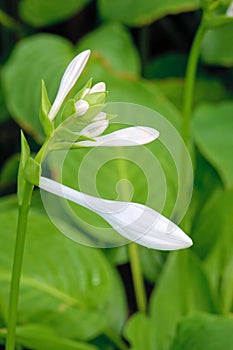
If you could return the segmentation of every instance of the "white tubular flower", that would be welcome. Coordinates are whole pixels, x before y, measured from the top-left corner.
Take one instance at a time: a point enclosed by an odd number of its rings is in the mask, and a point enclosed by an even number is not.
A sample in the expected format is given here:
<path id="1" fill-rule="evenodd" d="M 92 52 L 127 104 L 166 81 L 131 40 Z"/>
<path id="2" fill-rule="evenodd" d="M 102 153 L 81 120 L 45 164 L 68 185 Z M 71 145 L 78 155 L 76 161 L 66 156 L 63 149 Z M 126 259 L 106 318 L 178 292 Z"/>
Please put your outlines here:
<path id="1" fill-rule="evenodd" d="M 228 8 L 226 14 L 226 16 L 231 17 L 233 17 L 233 3 L 232 1 Z"/>
<path id="2" fill-rule="evenodd" d="M 91 196 L 77 191 L 50 179 L 41 176 L 39 185 L 41 189 L 74 202 L 96 213 L 106 220 L 112 227 L 124 237 L 146 247 L 161 250 L 174 250 L 186 248 L 192 246 L 192 241 L 181 229 L 168 219 L 154 210 L 146 206 L 137 203 L 129 202 L 112 201 Z"/>
<path id="3" fill-rule="evenodd" d="M 59 88 L 55 99 L 48 116 L 50 120 L 53 120 L 57 114 L 64 100 L 76 82 L 83 70 L 87 62 L 90 55 L 90 50 L 86 50 L 78 55 L 71 61 L 66 70 L 61 80 Z"/>
<path id="4" fill-rule="evenodd" d="M 80 133 L 81 135 L 86 136 L 92 138 L 94 138 L 100 135 L 105 131 L 109 124 L 109 121 L 107 120 L 100 120 L 86 126 Z M 93 144 L 97 143 L 94 140 Z"/>
<path id="5" fill-rule="evenodd" d="M 147 144 L 153 141 L 159 137 L 159 132 L 153 128 L 140 126 L 132 127 L 123 129 L 107 134 L 108 135 L 99 136 L 103 131 L 98 134 L 95 134 L 97 137 L 89 135 L 85 135 L 91 137 L 95 138 L 95 141 L 90 141 L 88 140 L 77 142 L 76 145 L 84 147 L 91 147 L 100 146 L 104 147 L 106 146 L 110 147 L 129 146 L 135 146 L 140 145 Z M 83 134 L 87 128 L 95 127 L 99 127 L 99 131 L 101 131 L 101 127 L 106 126 L 107 128 L 107 124 L 102 123 L 105 121 L 100 121 L 91 124 L 87 127 L 83 129 L 80 133 Z"/>
<path id="6" fill-rule="evenodd" d="M 89 109 L 89 105 L 87 101 L 83 100 L 78 100 L 75 104 L 75 108 L 77 115 L 81 116 L 85 114 L 88 110 Z"/>
<path id="7" fill-rule="evenodd" d="M 90 89 L 89 94 L 90 94 L 98 92 L 105 92 L 106 90 L 106 84 L 104 82 L 100 82 L 96 84 Z"/>

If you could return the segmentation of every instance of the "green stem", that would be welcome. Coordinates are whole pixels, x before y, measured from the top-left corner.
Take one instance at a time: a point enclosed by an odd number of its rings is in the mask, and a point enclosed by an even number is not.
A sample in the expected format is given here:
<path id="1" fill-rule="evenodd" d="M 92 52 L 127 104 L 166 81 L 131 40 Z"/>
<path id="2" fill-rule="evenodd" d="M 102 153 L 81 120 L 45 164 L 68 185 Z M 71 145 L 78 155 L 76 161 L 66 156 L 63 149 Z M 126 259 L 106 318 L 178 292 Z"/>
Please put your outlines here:
<path id="1" fill-rule="evenodd" d="M 132 275 L 134 286 L 137 305 L 139 311 L 146 312 L 147 305 L 147 301 L 145 287 L 139 258 L 139 254 L 138 245 L 135 243 L 130 243 L 129 246 L 129 255 L 131 267 Z"/>
<path id="2" fill-rule="evenodd" d="M 135 294 L 137 305 L 139 311 L 145 312 L 147 307 L 147 301 L 145 288 L 143 276 L 140 264 L 138 245 L 133 242 L 128 245 L 128 247 L 130 264 L 131 268 L 134 287 Z M 123 179 L 127 179 L 127 169 L 126 164 L 124 159 L 123 159 L 119 162 L 119 166 L 118 168 L 120 177 Z M 123 196 L 122 200 L 128 201 L 129 200 L 128 195 L 128 188 L 126 187 L 123 192 Z M 119 151 L 119 158 L 123 155 L 121 150 L 117 150 L 118 153 Z"/>
<path id="3" fill-rule="evenodd" d="M 194 38 L 190 52 L 187 65 L 185 80 L 184 93 L 183 116 L 183 124 L 182 133 L 183 139 L 189 151 L 192 152 L 191 129 L 191 119 L 193 106 L 194 94 L 194 90 L 195 86 L 197 69 L 200 52 L 202 41 L 207 28 L 204 22 L 204 18 L 203 18 Z M 188 213 L 182 221 L 182 227 L 186 232 L 190 232 L 191 226 L 190 218 Z M 186 174 L 185 164 L 183 168 L 184 175 Z M 185 175 L 183 180 L 186 181 Z"/>
<path id="4" fill-rule="evenodd" d="M 197 67 L 202 41 L 206 30 L 206 27 L 202 19 L 202 21 L 196 33 L 191 49 L 188 61 L 186 72 L 184 91 L 184 95 L 183 118 L 184 116 L 183 125 L 183 138 L 186 145 L 190 148 L 191 144 L 190 129 L 191 120 L 191 116 L 193 104 L 194 90 L 196 77 Z"/>
<path id="5" fill-rule="evenodd" d="M 15 247 L 13 265 L 11 281 L 9 301 L 8 324 L 8 329 L 6 343 L 6 350 L 15 350 L 15 334 L 17 313 L 18 299 L 19 293 L 20 279 L 22 267 L 23 258 L 25 242 L 27 222 L 33 188 L 33 185 L 27 182 L 26 182 L 23 196 L 22 205 L 19 205 L 18 214 L 18 218 L 17 233 Z"/>
<path id="6" fill-rule="evenodd" d="M 2 10 L 0 8 L 0 23 L 9 29 L 16 31 L 18 31 L 22 29 L 19 23 L 16 21 Z"/>

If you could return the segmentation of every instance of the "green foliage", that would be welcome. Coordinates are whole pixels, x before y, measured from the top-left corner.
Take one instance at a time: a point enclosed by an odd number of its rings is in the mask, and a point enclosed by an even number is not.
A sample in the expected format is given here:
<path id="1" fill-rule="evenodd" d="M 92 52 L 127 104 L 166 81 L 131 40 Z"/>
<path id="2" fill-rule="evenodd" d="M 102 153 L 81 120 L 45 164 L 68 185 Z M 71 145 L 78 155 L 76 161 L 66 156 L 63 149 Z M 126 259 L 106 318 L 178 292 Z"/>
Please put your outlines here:
<path id="1" fill-rule="evenodd" d="M 206 276 L 200 263 L 195 256 L 188 251 L 187 251 L 170 254 L 160 278 L 158 285 L 151 297 L 150 309 L 150 313 L 153 320 L 154 330 L 158 349 L 168 349 L 175 334 L 176 327 L 178 323 L 185 315 L 198 312 L 199 310 L 213 312 L 215 311 L 215 307 L 211 295 L 210 287 Z"/>
<path id="2" fill-rule="evenodd" d="M 149 24 L 158 19 L 167 15 L 172 14 L 188 11 L 194 10 L 200 7 L 200 0 L 160 0 L 155 2 L 150 0 L 140 1 L 139 0 L 135 1 L 132 0 L 128 1 L 120 0 L 116 1 L 112 0 L 111 1 L 105 0 L 99 0 L 99 5 L 101 14 L 104 18 L 108 20 L 119 21 L 132 26 L 141 26 Z"/>
<path id="3" fill-rule="evenodd" d="M 169 350 L 200 350 L 204 349 L 213 350 L 227 349 L 232 350 L 233 348 L 232 341 L 233 343 L 233 320 L 231 317 L 227 317 L 215 316 L 206 314 L 202 314 L 196 316 L 185 319 L 180 325 L 178 329 L 177 337 L 176 337 L 173 345 Z"/>
<path id="4" fill-rule="evenodd" d="M 43 132 L 40 124 L 39 117 L 41 89 L 41 78 L 45 81 L 52 102 L 54 98 L 58 87 L 59 81 L 68 63 L 74 57 L 74 50 L 70 42 L 58 36 L 45 34 L 39 34 L 24 39 L 17 44 L 11 57 L 6 65 L 2 73 L 3 77 L 3 82 L 6 95 L 6 100 L 7 106 L 15 120 L 26 130 L 34 136 L 39 142 L 43 137 Z"/>
<path id="5" fill-rule="evenodd" d="M 216 310 L 211 293 L 210 286 L 207 279 L 200 262 L 194 255 L 187 252 L 182 252 L 178 253 L 171 253 L 162 271 L 158 285 L 152 294 L 150 306 L 150 316 L 140 313 L 135 314 L 128 322 L 125 329 L 125 335 L 134 350 L 157 350 L 174 349 L 171 346 L 174 336 L 176 341 L 176 332 L 177 326 L 181 321 L 185 320 L 185 316 L 191 314 L 198 314 L 199 311 L 204 311 L 215 312 Z"/>
<path id="6" fill-rule="evenodd" d="M 79 12 L 84 6 L 90 2 L 90 0 L 73 0 L 66 2 L 59 0 L 45 1 L 47 0 L 21 0 L 19 4 L 19 12 L 22 19 L 26 22 L 33 26 L 38 27 L 48 25 L 66 19 L 75 14 Z"/>
<path id="7" fill-rule="evenodd" d="M 54 346 L 58 350 L 98 350 L 95 346 L 85 343 L 74 341 L 61 337 L 48 327 L 40 325 L 32 324 L 27 324 L 29 325 L 17 327 L 16 336 L 17 342 L 25 347 L 29 348 L 33 350 L 51 350 Z M 2 334 L 0 330 L 0 339 L 2 335 L 4 337 L 4 333 Z"/>
<path id="8" fill-rule="evenodd" d="M 110 22 L 99 27 L 95 30 L 85 36 L 79 41 L 78 46 L 78 50 L 82 51 L 86 49 L 91 49 L 94 53 L 98 54 L 98 51 L 105 58 L 110 66 L 119 71 L 128 72 L 139 74 L 140 72 L 140 59 L 137 51 L 134 45 L 131 37 L 128 31 L 124 27 L 124 26 L 118 23 L 112 23 Z"/>
<path id="9" fill-rule="evenodd" d="M 219 102 L 230 97 L 228 92 L 220 81 L 210 77 L 208 78 L 201 78 L 197 79 L 194 100 L 194 104 L 198 106 L 202 102 L 207 102 L 205 101 L 214 102 Z M 184 79 L 180 78 L 167 78 L 165 79 L 155 80 L 155 83 L 162 93 L 163 92 L 181 111 L 183 103 L 184 83 L 185 85 Z"/>
<path id="10" fill-rule="evenodd" d="M 4 189 L 6 187 L 9 185 L 17 183 L 16 182 L 19 164 L 20 155 L 18 154 L 16 154 L 9 158 L 4 164 L 1 170 L 0 175 L 0 188 Z"/>
<path id="11" fill-rule="evenodd" d="M 232 189 L 231 191 L 217 192 L 213 198 L 209 201 L 200 216 L 199 221 L 194 233 L 195 236 L 199 242 L 197 248 L 200 253 L 206 252 L 204 263 L 205 265 L 205 269 L 207 273 L 220 308 L 224 312 L 229 312 L 232 307 L 232 280 L 230 272 L 232 267 L 232 231 L 231 227 L 233 222 L 232 218 L 233 202 Z M 201 223 L 205 214 L 205 223 Z M 199 238 L 202 234 L 202 243 Z M 209 247 L 205 249 L 209 241 Z"/>
<path id="12" fill-rule="evenodd" d="M 18 149 L 15 145 L 11 117 L 27 135 L 22 134 L 21 161 L 18 176 L 18 198 L 20 204 L 26 179 L 39 184 L 40 167 L 30 156 L 30 149 L 34 154 L 46 136 L 53 136 L 53 140 L 60 141 L 48 164 L 43 164 L 43 172 L 71 187 L 92 195 L 108 199 L 129 200 L 147 205 L 176 220 L 180 208 L 173 212 L 178 193 L 186 192 L 173 153 L 177 145 L 171 131 L 183 135 L 183 109 L 187 55 L 203 6 L 205 11 L 204 22 L 209 29 L 205 35 L 201 51 L 201 61 L 194 90 L 191 129 L 192 144 L 190 149 L 195 175 L 193 198 L 187 216 L 181 226 L 193 237 L 194 245 L 191 250 L 169 253 L 138 247 L 140 263 L 147 289 L 148 313 L 137 312 L 134 302 L 132 278 L 129 272 L 128 245 L 107 249 L 90 248 L 67 239 L 53 226 L 44 210 L 39 191 L 35 192 L 30 213 L 20 293 L 16 333 L 18 349 L 47 350 L 53 349 L 62 350 L 213 350 L 232 349 L 233 269 L 233 163 L 232 159 L 233 139 L 232 68 L 233 62 L 232 39 L 233 28 L 232 18 L 225 15 L 229 1 L 177 0 L 95 0 L 48 1 L 44 0 L 20 0 L 16 9 L 14 0 L 9 0 L 9 13 L 0 12 L 2 51 L 0 93 L 0 123 L 4 124 L 0 137 L 1 152 L 0 189 L 2 193 L 13 192 L 19 160 Z M 107 93 L 97 93 L 84 97 L 91 104 L 110 102 L 125 102 L 137 104 L 133 119 L 136 125 L 144 125 L 146 118 L 145 109 L 154 116 L 151 125 L 161 132 L 157 141 L 143 147 L 119 148 L 71 149 L 61 163 L 65 138 L 68 149 L 82 127 L 87 125 L 104 106 L 90 107 L 85 118 L 80 116 L 75 128 L 61 128 L 53 134 L 54 128 L 75 112 L 75 102 L 92 83 L 93 77 L 93 83 L 106 82 Z M 0 199 L 0 344 L 5 345 L 9 291 L 17 217 L 17 200 L 15 195 Z M 48 208 L 57 219 L 57 226 L 66 228 L 68 236 L 77 235 L 81 243 L 98 246 L 98 239 L 104 238 L 103 229 L 111 228 L 102 218 L 90 211 L 72 203 L 67 204 L 75 218 L 72 222 L 65 220 L 61 199 L 55 197 Z M 86 49 L 92 49 L 92 54 L 77 83 L 68 95 L 69 103 L 63 104 L 54 123 L 48 119 L 48 113 L 57 91 L 62 74 L 73 56 Z M 123 120 L 117 110 L 112 110 L 106 133 L 128 126 L 128 119 Z M 124 240 L 112 229 L 107 232 L 105 241 L 125 244 Z M 158 112 L 164 117 L 160 125 Z M 85 135 L 79 140 L 90 140 Z M 196 11 L 187 15 L 183 12 Z M 142 111 L 139 105 L 146 106 Z"/>
<path id="13" fill-rule="evenodd" d="M 87 69 L 80 78 L 80 81 L 84 84 L 88 77 L 93 76 L 96 82 L 101 81 L 105 81 L 109 92 L 107 99 L 107 102 L 125 102 L 134 103 L 145 106 L 160 113 L 167 118 L 178 130 L 181 122 L 181 114 L 175 107 L 157 87 L 153 82 L 134 76 L 130 76 L 126 74 L 121 74 L 111 69 L 106 63 L 104 57 L 98 56 L 100 57 L 94 57 L 90 59 Z"/>
<path id="14" fill-rule="evenodd" d="M 132 346 L 134 350 L 145 350 L 143 349 L 152 350 L 156 350 L 157 348 L 155 336 L 154 330 L 155 332 L 154 326 L 152 321 L 149 317 L 142 313 L 136 313 L 128 322 L 125 329 L 125 335 L 128 340 Z"/>
<path id="15" fill-rule="evenodd" d="M 205 36 L 202 47 L 202 59 L 206 62 L 210 64 L 219 65 L 229 67 L 233 65 L 233 53 L 232 44 L 233 26 L 233 22 L 226 25 L 209 31 L 208 31 Z"/>
<path id="16" fill-rule="evenodd" d="M 233 104 L 230 102 L 224 102 L 218 105 L 205 105 L 199 106 L 195 112 L 193 123 L 193 132 L 195 141 L 201 152 L 207 159 L 218 171 L 226 187 L 230 189 L 233 185 L 233 163 L 232 154 L 233 140 L 232 136 L 233 122 L 232 116 L 233 110 Z"/>
<path id="17" fill-rule="evenodd" d="M 158 79 L 163 78 L 182 77 L 185 75 L 185 71 L 187 62 L 187 58 L 185 55 L 181 54 L 173 53 L 168 53 L 170 54 L 165 54 L 160 56 L 153 60 L 148 63 L 145 68 L 145 76 L 148 78 L 153 78 Z"/>
<path id="18" fill-rule="evenodd" d="M 196 243 L 194 248 L 200 257 L 204 258 L 210 254 L 215 247 L 220 246 L 219 242 L 222 240 L 222 242 L 227 242 L 224 237 L 225 235 L 230 237 L 231 227 L 231 214 L 233 202 L 232 195 L 232 191 L 216 191 L 213 196 L 209 199 L 205 205 L 199 213 L 197 220 L 194 225 L 193 230 L 193 236 Z M 218 271 L 213 270 L 213 273 Z"/>
<path id="19" fill-rule="evenodd" d="M 159 251 L 155 250 L 151 250 L 144 247 L 140 247 L 140 261 L 144 276 L 150 281 L 153 282 L 157 282 L 158 277 L 159 277 L 163 267 L 165 261 L 167 257 L 167 252 Z"/>
<path id="20" fill-rule="evenodd" d="M 52 327 L 62 337 L 73 338 L 85 340 L 97 335 L 109 327 L 118 330 L 124 322 L 125 316 L 125 306 L 124 295 L 120 281 L 116 273 L 110 266 L 100 251 L 73 244 L 56 230 L 47 217 L 35 210 L 31 212 L 28 229 L 29 237 L 26 248 L 21 288 L 21 294 L 18 317 L 19 324 L 24 325 L 35 323 Z M 0 286 L 4 300 L 4 305 L 7 305 L 11 266 L 11 261 L 17 214 L 16 210 L 1 210 L 0 219 L 5 228 L 0 237 L 1 245 L 4 249 L 0 256 Z M 119 311 L 112 317 L 112 309 L 117 302 Z M 74 324 L 79 325 L 74 328 Z"/>

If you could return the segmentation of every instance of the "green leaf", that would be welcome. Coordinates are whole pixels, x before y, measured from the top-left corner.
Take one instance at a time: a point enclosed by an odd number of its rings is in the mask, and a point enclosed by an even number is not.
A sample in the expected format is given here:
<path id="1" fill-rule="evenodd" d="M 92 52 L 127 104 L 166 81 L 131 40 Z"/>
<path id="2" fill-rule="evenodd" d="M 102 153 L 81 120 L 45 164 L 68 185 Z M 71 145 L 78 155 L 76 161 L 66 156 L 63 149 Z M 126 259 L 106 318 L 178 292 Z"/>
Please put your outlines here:
<path id="1" fill-rule="evenodd" d="M 200 0 L 159 0 L 155 1 L 147 0 L 143 1 L 137 0 L 136 1 L 130 0 L 127 1 L 121 0 L 116 1 L 112 0 L 99 0 L 99 7 L 101 15 L 106 19 L 109 20 L 119 21 L 128 25 L 137 26 L 142 26 L 151 23 L 160 18 L 170 14 L 174 14 L 198 9 L 200 6 Z"/>
<path id="2" fill-rule="evenodd" d="M 190 208 L 190 217 L 192 224 L 192 235 L 198 225 L 203 223 L 199 221 L 199 216 L 201 215 L 202 211 L 206 204 L 214 193 L 218 190 L 222 190 L 223 188 L 222 182 L 217 172 L 205 158 L 204 158 L 197 149 L 195 163 L 194 188 L 193 186 L 192 202 Z M 193 248 L 198 254 L 201 257 L 206 254 L 205 249 L 201 251 L 197 248 L 205 241 L 206 233 L 205 235 L 196 240 Z M 207 249 L 212 246 L 212 240 L 209 246 L 206 246 Z"/>
<path id="3" fill-rule="evenodd" d="M 98 57 L 91 57 L 88 64 L 87 68 L 80 77 L 80 83 L 85 84 L 86 80 L 91 76 L 94 77 L 94 83 L 100 81 L 106 82 L 107 89 L 108 93 L 106 102 L 128 102 L 146 106 L 160 113 L 166 118 L 178 129 L 179 129 L 181 121 L 181 115 L 175 106 L 162 94 L 157 86 L 153 82 L 134 76 L 130 76 L 127 74 L 122 74 L 112 70 L 109 66 L 106 65 L 104 57 L 98 54 Z"/>
<path id="4" fill-rule="evenodd" d="M 98 350 L 95 346 L 89 344 L 73 341 L 69 339 L 63 338 L 57 335 L 53 330 L 48 327 L 43 326 L 35 324 L 30 324 L 25 326 L 17 327 L 16 332 L 16 339 L 17 343 L 27 348 L 34 350 L 51 350 L 52 348 L 56 348 L 56 350 Z M 1 332 L 0 335 L 1 338 Z"/>
<path id="5" fill-rule="evenodd" d="M 30 323 L 38 323 L 42 325 L 52 327 L 60 337 L 73 338 L 84 340 L 89 339 L 103 332 L 107 326 L 118 330 L 122 327 L 125 317 L 125 305 L 123 289 L 116 272 L 108 263 L 101 251 L 75 244 L 59 233 L 51 223 L 48 217 L 41 214 L 41 210 L 32 210 L 29 218 L 28 233 L 21 284 L 20 297 L 18 312 L 18 325 L 24 325 Z M 8 298 L 13 249 L 15 239 L 14 234 L 16 226 L 17 212 L 13 210 L 8 210 L 0 214 L 0 221 L 3 228 L 0 237 L 0 245 L 5 248 L 1 251 L 0 262 L 0 289 L 4 299 L 4 304 L 8 304 Z M 114 313 L 115 305 L 119 305 L 119 309 Z"/>
<path id="6" fill-rule="evenodd" d="M 125 336 L 130 343 L 134 350 L 158 350 L 155 338 L 155 327 L 153 323 L 153 320 L 144 314 L 142 313 L 137 313 L 131 317 L 127 323 L 124 332 Z"/>
<path id="7" fill-rule="evenodd" d="M 174 253 L 170 253 L 163 270 L 157 285 L 151 297 L 150 309 L 150 313 L 153 319 L 154 329 L 156 340 L 159 350 L 169 349 L 169 347 L 175 334 L 176 327 L 179 321 L 187 314 L 193 314 L 199 311 L 215 312 L 215 307 L 213 303 L 209 285 L 205 274 L 197 258 L 188 250 Z"/>
<path id="8" fill-rule="evenodd" d="M 6 196 L 0 197 L 0 212 L 2 213 L 11 209 L 15 209 L 17 206 L 17 199 L 16 195 L 11 195 L 13 196 Z"/>
<path id="9" fill-rule="evenodd" d="M 224 102 L 218 105 L 214 104 L 204 104 L 197 108 L 194 115 L 192 126 L 194 139 L 200 151 L 206 158 L 216 169 L 220 175 L 224 184 L 227 188 L 231 188 L 233 185 L 233 160 L 232 156 L 233 140 L 232 134 L 233 124 L 233 120 L 232 116 L 233 110 L 233 102 Z"/>
<path id="10" fill-rule="evenodd" d="M 193 247 L 198 254 L 202 259 L 206 258 L 211 252 L 213 248 L 218 246 L 219 249 L 222 250 L 222 246 L 220 249 L 220 241 L 227 243 L 227 239 L 224 238 L 225 234 L 230 239 L 231 226 L 232 224 L 231 215 L 230 215 L 233 208 L 232 190 L 230 191 L 216 191 L 213 196 L 209 199 L 205 205 L 200 211 L 199 215 L 193 227 L 193 238 L 195 243 Z M 212 272 L 214 274 L 218 272 L 215 268 Z"/>
<path id="11" fill-rule="evenodd" d="M 183 54 L 173 53 L 167 53 L 169 54 L 164 54 L 153 60 L 148 63 L 145 68 L 145 72 L 144 74 L 146 78 L 152 78 L 159 79 L 161 78 L 184 77 L 185 75 L 187 60 L 187 56 Z"/>
<path id="12" fill-rule="evenodd" d="M 230 271 L 232 268 L 233 245 L 232 230 L 233 220 L 232 216 L 233 206 L 233 190 L 229 191 L 218 191 L 207 203 L 201 212 L 195 226 L 193 238 L 196 243 L 194 247 L 197 251 L 204 259 L 204 263 L 205 269 L 212 286 L 213 291 L 219 307 L 222 311 L 227 312 L 231 310 L 233 306 L 233 294 L 232 296 L 233 283 Z"/>
<path id="13" fill-rule="evenodd" d="M 125 264 L 129 261 L 128 252 L 128 248 L 125 244 L 125 246 L 118 247 L 105 249 L 104 252 L 108 260 L 109 261 L 114 265 L 120 265 Z"/>
<path id="14" fill-rule="evenodd" d="M 64 72 L 66 67 L 75 54 L 71 43 L 60 37 L 48 34 L 38 34 L 22 40 L 16 45 L 10 58 L 4 68 L 2 74 L 3 84 L 5 91 L 7 107 L 15 120 L 19 123 L 22 128 L 33 135 L 37 140 L 41 141 L 44 135 L 39 119 L 40 100 L 41 92 L 41 78 L 46 82 L 51 100 L 53 100 L 58 89 L 59 82 Z"/>
<path id="15" fill-rule="evenodd" d="M 180 325 L 174 343 L 171 347 L 170 350 L 213 350 L 227 349 L 232 350 L 233 348 L 233 321 L 232 317 L 225 317 L 205 314 L 201 314 L 196 316 L 185 319 Z"/>
<path id="16" fill-rule="evenodd" d="M 36 27 L 44 26 L 45 25 L 52 24 L 59 21 L 64 20 L 79 12 L 84 6 L 90 2 L 90 0 L 70 0 L 67 2 L 60 0 L 52 0 L 48 1 L 44 0 L 21 0 L 19 4 L 19 12 L 22 19 L 26 22 Z"/>
<path id="17" fill-rule="evenodd" d="M 78 44 L 78 50 L 82 51 L 86 49 L 92 49 L 95 54 L 101 53 L 107 61 L 110 66 L 119 71 L 128 72 L 138 74 L 140 73 L 140 60 L 139 55 L 135 47 L 132 39 L 129 33 L 126 28 L 119 23 L 108 23 L 89 33 L 80 40 Z"/>
<path id="18" fill-rule="evenodd" d="M 232 254 L 223 272 L 220 276 L 220 278 L 222 277 L 221 293 L 222 301 L 222 309 L 224 313 L 227 313 L 232 312 L 233 308 L 233 279 L 232 275 L 233 261 Z"/>
<path id="19" fill-rule="evenodd" d="M 158 276 L 159 276 L 165 262 L 167 256 L 167 252 L 150 249 L 140 246 L 139 250 L 141 266 L 144 275 L 149 281 L 153 282 L 157 281 Z"/>
<path id="20" fill-rule="evenodd" d="M 18 171 L 20 155 L 18 154 L 14 154 L 14 155 L 7 159 L 7 160 L 4 164 L 0 172 L 0 188 L 3 189 L 8 186 L 16 184 Z"/>
<path id="21" fill-rule="evenodd" d="M 230 98 L 230 94 L 225 88 L 223 84 L 217 79 L 209 78 L 198 78 L 195 85 L 194 101 L 194 105 L 197 105 L 203 102 L 220 102 L 224 99 Z M 157 87 L 160 91 L 162 93 L 178 108 L 182 111 L 183 105 L 184 83 L 184 79 L 180 78 L 168 78 L 164 79 L 156 80 L 154 82 Z"/>
<path id="22" fill-rule="evenodd" d="M 210 16 L 206 16 L 205 20 L 204 21 L 207 28 L 212 29 L 216 29 L 217 27 L 221 27 L 228 24 L 232 24 L 233 22 L 233 18 L 230 16 L 226 16 L 225 12 L 223 15 L 219 14 L 213 16 L 212 13 Z M 225 11 L 227 10 L 225 9 L 224 9 Z M 230 6 L 230 3 L 229 4 Z"/>
<path id="23" fill-rule="evenodd" d="M 209 31 L 208 31 L 205 36 L 203 41 L 201 53 L 201 57 L 205 62 L 210 64 L 227 66 L 228 67 L 233 66 L 233 49 L 232 45 L 233 27 L 233 22 L 226 25 Z"/>

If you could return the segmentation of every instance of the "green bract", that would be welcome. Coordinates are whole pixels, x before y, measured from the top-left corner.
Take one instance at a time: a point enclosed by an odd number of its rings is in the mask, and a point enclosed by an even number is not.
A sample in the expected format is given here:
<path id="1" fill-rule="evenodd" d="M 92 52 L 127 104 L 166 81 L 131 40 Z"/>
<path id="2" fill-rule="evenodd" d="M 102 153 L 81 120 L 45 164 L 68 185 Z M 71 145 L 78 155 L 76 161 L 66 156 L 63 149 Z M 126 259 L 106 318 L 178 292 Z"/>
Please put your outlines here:
<path id="1" fill-rule="evenodd" d="M 37 162 L 33 158 L 29 157 L 25 165 L 24 172 L 24 176 L 25 180 L 34 185 L 39 185 L 40 178 L 41 174 L 41 165 Z"/>
<path id="2" fill-rule="evenodd" d="M 51 103 L 49 99 L 44 81 L 42 79 L 41 92 L 41 96 L 40 115 L 40 121 L 46 135 L 46 136 L 50 136 L 54 129 L 54 127 L 52 121 L 48 118 L 48 114 L 51 107 Z"/>

